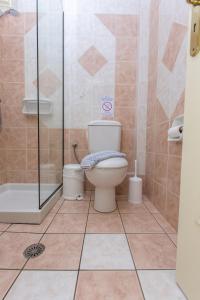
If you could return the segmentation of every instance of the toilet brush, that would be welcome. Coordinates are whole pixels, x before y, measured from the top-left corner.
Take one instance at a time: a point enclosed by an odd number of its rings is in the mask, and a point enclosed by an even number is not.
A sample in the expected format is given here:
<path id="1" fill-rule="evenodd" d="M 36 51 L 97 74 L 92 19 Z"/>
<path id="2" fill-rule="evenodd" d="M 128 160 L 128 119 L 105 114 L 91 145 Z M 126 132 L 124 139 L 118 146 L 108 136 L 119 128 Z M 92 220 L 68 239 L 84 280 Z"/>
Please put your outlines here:
<path id="1" fill-rule="evenodd" d="M 134 204 L 138 204 L 142 203 L 142 179 L 137 176 L 137 160 L 135 160 L 135 176 L 129 178 L 129 191 L 128 200 L 129 202 Z"/>

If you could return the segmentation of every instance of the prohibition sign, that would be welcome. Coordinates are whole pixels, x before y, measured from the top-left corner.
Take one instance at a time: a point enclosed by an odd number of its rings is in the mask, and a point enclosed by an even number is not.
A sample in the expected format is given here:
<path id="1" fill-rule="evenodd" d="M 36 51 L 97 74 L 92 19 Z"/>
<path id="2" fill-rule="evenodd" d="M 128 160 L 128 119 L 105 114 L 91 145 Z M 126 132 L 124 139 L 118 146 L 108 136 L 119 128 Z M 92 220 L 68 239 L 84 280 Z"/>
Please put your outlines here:
<path id="1" fill-rule="evenodd" d="M 111 111 L 112 109 L 112 103 L 110 102 L 104 102 L 102 106 L 103 110 L 107 112 Z"/>

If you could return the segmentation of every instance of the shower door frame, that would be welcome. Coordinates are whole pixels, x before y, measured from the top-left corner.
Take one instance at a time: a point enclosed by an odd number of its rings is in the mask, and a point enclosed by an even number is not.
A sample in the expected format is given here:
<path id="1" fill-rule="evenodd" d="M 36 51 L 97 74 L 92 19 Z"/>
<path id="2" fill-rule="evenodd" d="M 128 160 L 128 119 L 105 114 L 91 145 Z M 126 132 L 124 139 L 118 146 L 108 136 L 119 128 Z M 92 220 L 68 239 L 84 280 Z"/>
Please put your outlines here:
<path id="1" fill-rule="evenodd" d="M 40 98 L 40 82 L 39 75 L 40 71 L 39 54 L 39 1 L 41 0 L 36 0 L 36 38 L 37 56 L 36 54 L 37 60 L 37 112 L 38 120 L 37 124 L 38 128 L 38 132 L 37 136 L 38 142 L 38 194 L 39 210 L 41 210 L 56 193 L 61 189 L 63 185 L 63 180 L 62 182 L 49 196 L 46 200 L 41 203 L 41 176 L 40 167 L 41 169 L 40 160 L 40 102 L 39 104 Z M 64 53 L 64 12 L 63 10 L 62 17 L 62 166 L 64 166 L 64 114 L 64 58 L 65 60 Z"/>

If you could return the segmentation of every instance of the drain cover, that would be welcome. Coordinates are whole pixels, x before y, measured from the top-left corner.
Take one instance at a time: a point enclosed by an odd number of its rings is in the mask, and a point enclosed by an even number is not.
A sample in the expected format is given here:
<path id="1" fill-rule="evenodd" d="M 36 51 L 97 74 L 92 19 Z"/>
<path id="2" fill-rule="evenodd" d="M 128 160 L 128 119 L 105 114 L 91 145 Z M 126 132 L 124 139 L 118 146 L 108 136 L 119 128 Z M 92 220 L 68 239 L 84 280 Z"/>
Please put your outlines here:
<path id="1" fill-rule="evenodd" d="M 25 255 L 25 258 L 29 259 L 27 258 L 33 258 L 37 257 L 41 254 L 42 254 L 45 249 L 45 246 L 43 244 L 39 243 L 37 244 L 33 244 L 27 247 L 23 253 L 24 257 Z"/>

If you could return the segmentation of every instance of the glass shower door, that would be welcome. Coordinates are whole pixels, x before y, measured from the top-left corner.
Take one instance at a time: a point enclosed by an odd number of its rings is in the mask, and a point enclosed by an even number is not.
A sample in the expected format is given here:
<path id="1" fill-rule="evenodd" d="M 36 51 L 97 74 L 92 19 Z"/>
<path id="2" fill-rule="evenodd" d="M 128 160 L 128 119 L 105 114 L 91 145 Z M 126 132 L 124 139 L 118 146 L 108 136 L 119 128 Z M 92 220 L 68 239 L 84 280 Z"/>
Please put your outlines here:
<path id="1" fill-rule="evenodd" d="M 62 177 L 64 149 L 63 144 L 63 108 L 63 55 L 63 9 L 61 0 L 37 0 L 38 10 L 38 30 L 37 34 L 38 40 L 38 107 L 39 116 L 38 121 L 39 133 L 38 131 L 39 139 L 39 185 L 40 209 L 59 188 L 62 184 Z"/>

